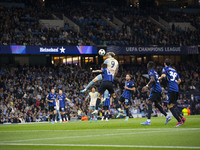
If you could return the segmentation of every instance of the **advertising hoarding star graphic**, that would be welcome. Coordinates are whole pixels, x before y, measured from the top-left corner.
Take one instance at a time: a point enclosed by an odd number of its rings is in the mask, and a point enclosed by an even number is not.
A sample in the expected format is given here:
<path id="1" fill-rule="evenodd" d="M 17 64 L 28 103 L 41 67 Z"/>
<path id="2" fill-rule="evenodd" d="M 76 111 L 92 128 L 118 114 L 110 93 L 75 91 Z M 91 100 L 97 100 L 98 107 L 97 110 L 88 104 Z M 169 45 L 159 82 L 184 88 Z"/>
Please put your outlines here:
<path id="1" fill-rule="evenodd" d="M 65 53 L 65 48 L 61 47 L 63 48 L 60 48 L 60 53 Z"/>

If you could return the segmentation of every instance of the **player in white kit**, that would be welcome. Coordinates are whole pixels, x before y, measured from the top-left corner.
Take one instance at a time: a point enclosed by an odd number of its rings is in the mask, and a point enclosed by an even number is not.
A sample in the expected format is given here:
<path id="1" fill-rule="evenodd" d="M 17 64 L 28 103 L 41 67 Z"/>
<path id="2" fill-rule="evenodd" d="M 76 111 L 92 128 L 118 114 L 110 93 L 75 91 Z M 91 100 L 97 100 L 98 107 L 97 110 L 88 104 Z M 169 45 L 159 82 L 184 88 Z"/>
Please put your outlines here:
<path id="1" fill-rule="evenodd" d="M 90 122 L 92 122 L 92 114 L 91 114 L 96 108 L 96 102 L 98 97 L 98 93 L 95 89 L 94 87 L 93 87 L 91 92 L 90 92 L 88 96 L 85 100 L 91 99 L 90 100 L 89 108 Z M 95 114 L 95 122 L 97 122 L 97 114 Z"/>
<path id="2" fill-rule="evenodd" d="M 118 61 L 114 58 L 115 54 L 116 53 L 110 52 L 109 51 L 106 55 L 106 59 L 107 58 L 104 62 L 106 65 L 107 63 L 107 67 L 113 76 L 113 77 L 117 75 L 116 74 L 118 73 L 119 64 Z M 83 93 L 86 92 L 87 89 L 92 86 L 95 82 L 103 80 L 102 79 L 102 74 L 100 74 L 94 78 L 86 87 L 84 90 L 80 91 L 81 92 Z"/>

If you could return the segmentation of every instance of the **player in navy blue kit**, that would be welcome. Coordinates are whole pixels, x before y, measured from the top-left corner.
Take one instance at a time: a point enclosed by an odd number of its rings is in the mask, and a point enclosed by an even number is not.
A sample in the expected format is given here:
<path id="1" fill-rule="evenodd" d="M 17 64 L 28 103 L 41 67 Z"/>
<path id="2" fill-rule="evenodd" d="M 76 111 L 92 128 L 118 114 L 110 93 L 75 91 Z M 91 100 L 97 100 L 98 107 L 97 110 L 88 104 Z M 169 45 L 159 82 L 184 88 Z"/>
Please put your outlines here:
<path id="1" fill-rule="evenodd" d="M 65 121 L 63 122 L 67 121 L 67 118 L 65 112 L 65 100 L 70 101 L 68 102 L 72 102 L 66 97 L 65 93 L 64 95 L 61 89 L 59 91 L 59 96 L 58 94 L 57 100 L 59 100 L 59 110 L 61 113 L 62 121 Z"/>
<path id="2" fill-rule="evenodd" d="M 104 101 L 102 112 L 102 122 L 105 118 L 107 122 L 108 121 L 110 121 L 108 119 L 110 106 L 111 102 L 111 97 L 108 91 L 109 90 L 106 90 L 103 95 Z"/>
<path id="3" fill-rule="evenodd" d="M 157 107 L 161 113 L 165 115 L 166 119 L 165 125 L 166 124 L 171 120 L 171 117 L 167 115 L 167 114 L 163 109 L 159 103 L 161 102 L 162 93 L 161 95 L 161 93 L 162 91 L 160 83 L 158 79 L 159 77 L 157 73 L 154 68 L 154 63 L 151 61 L 147 64 L 148 74 L 150 80 L 146 86 L 144 87 L 143 87 L 142 91 L 145 92 L 149 89 L 148 88 L 149 86 L 151 89 L 150 96 L 149 94 L 148 103 L 147 101 L 148 108 L 147 113 L 148 111 L 148 116 L 147 116 L 148 118 L 146 122 L 140 124 L 145 125 L 151 125 L 151 121 L 152 105 L 153 101 L 155 103 L 155 107 Z"/>
<path id="4" fill-rule="evenodd" d="M 126 112 L 126 117 L 125 121 L 128 121 L 129 117 L 129 107 L 132 96 L 133 91 L 137 90 L 136 89 L 134 85 L 134 83 L 131 79 L 132 76 L 129 74 L 128 75 L 127 73 L 126 78 L 124 89 L 125 89 L 122 95 L 121 96 L 119 102 L 118 100 L 119 105 L 124 104 L 124 105 Z M 120 108 L 119 109 L 118 108 L 119 112 L 117 116 L 117 118 L 119 118 L 121 114 L 121 112 L 122 112 Z"/>
<path id="5" fill-rule="evenodd" d="M 171 64 L 171 63 L 170 59 L 166 59 L 164 63 L 165 68 L 164 66 L 161 77 L 158 79 L 161 80 L 164 78 L 167 78 L 168 84 L 168 107 L 178 122 L 176 126 L 177 127 L 178 127 L 184 123 L 185 119 L 184 116 L 182 119 L 181 116 L 176 110 L 176 104 L 178 97 L 179 93 L 179 89 L 178 86 L 181 82 L 181 80 L 176 70 L 170 66 Z"/>
<path id="6" fill-rule="evenodd" d="M 102 95 L 103 95 L 105 90 L 108 90 L 111 95 L 115 100 L 116 96 L 116 95 L 114 91 L 113 82 L 113 76 L 107 67 L 107 64 L 102 64 L 102 70 L 94 70 L 91 72 L 96 73 L 102 73 L 102 80 L 101 84 L 99 88 L 98 95 L 98 97 L 96 105 L 96 110 L 92 113 L 97 113 L 97 110 L 99 106 L 99 104 L 100 102 L 102 103 L 100 105 L 103 105 L 104 101 L 104 99 L 103 101 L 102 99 Z M 101 99 L 102 101 L 102 102 L 101 101 Z"/>
<path id="7" fill-rule="evenodd" d="M 55 89 L 53 89 L 52 88 L 51 93 L 48 94 L 46 98 L 46 100 L 48 103 L 49 110 L 50 114 L 50 120 L 53 124 L 54 122 L 54 115 L 55 111 L 54 113 L 56 103 L 55 102 L 56 97 L 57 99 L 57 94 L 55 93 Z"/>

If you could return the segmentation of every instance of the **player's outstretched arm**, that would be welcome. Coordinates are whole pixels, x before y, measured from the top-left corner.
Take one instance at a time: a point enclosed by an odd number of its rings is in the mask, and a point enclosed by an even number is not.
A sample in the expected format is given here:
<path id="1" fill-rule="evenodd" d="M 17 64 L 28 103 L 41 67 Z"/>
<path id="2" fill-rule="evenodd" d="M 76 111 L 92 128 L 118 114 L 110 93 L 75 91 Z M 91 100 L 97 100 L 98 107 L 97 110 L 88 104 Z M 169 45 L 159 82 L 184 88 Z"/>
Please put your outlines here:
<path id="1" fill-rule="evenodd" d="M 179 78 L 177 82 L 178 86 L 181 82 L 181 79 Z"/>
<path id="2" fill-rule="evenodd" d="M 70 102 L 73 102 L 71 100 L 66 97 L 65 99 Z"/>
<path id="3" fill-rule="evenodd" d="M 46 100 L 47 102 L 51 102 L 52 104 L 53 100 L 49 100 L 47 97 Z"/>
<path id="4" fill-rule="evenodd" d="M 101 70 L 94 70 L 91 72 L 96 73 L 101 73 L 103 71 Z"/>
<path id="5" fill-rule="evenodd" d="M 155 78 L 156 77 L 152 76 L 151 75 L 150 80 L 147 84 L 147 85 L 142 88 L 142 92 L 146 92 L 147 91 L 149 86 L 153 83 L 155 82 Z"/>
<path id="6" fill-rule="evenodd" d="M 89 98 L 89 96 L 85 98 L 85 100 L 86 102 Z"/>
<path id="7" fill-rule="evenodd" d="M 151 76 L 149 83 L 148 81 L 147 87 L 151 85 L 151 84 L 155 82 L 155 77 L 153 76 Z"/>
<path id="8" fill-rule="evenodd" d="M 136 89 L 135 87 L 130 88 L 126 87 L 124 88 L 131 91 L 134 91 L 135 93 Z"/>
<path id="9" fill-rule="evenodd" d="M 115 77 L 118 73 L 118 70 L 119 68 L 118 65 L 115 71 Z"/>
<path id="10" fill-rule="evenodd" d="M 165 75 L 167 74 L 162 74 L 158 79 L 160 81 L 167 76 Z"/>

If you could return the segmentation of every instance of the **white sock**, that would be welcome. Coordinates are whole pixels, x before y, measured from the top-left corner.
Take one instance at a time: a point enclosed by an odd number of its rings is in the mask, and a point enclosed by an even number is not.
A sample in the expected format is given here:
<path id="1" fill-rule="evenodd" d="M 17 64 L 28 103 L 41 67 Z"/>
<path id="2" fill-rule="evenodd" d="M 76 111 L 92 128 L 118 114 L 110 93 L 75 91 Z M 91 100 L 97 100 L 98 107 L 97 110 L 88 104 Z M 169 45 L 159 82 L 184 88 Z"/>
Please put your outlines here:
<path id="1" fill-rule="evenodd" d="M 151 122 L 151 120 L 149 119 L 147 119 L 147 122 Z"/>

